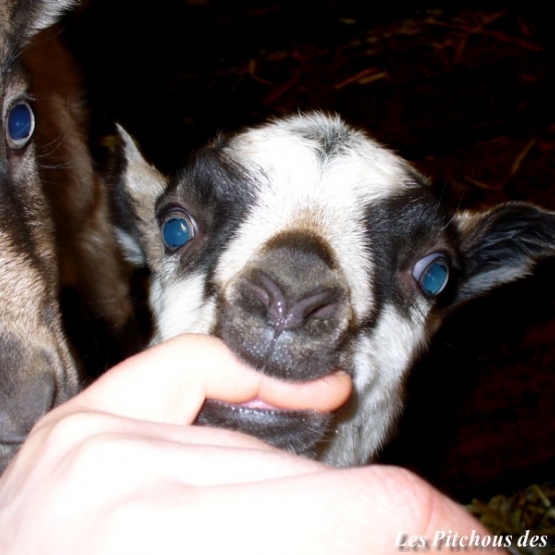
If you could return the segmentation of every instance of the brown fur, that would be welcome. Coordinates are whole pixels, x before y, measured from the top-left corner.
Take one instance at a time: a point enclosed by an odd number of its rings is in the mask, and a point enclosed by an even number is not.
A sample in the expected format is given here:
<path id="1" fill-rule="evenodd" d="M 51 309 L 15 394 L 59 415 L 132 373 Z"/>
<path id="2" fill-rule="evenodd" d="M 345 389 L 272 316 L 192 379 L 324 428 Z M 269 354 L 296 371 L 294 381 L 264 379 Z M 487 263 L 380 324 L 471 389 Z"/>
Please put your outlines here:
<path id="1" fill-rule="evenodd" d="M 132 317 L 127 281 L 110 228 L 104 183 L 95 172 L 87 146 L 87 115 L 82 99 L 78 74 L 56 28 L 38 31 L 52 23 L 62 10 L 74 4 L 69 0 L 22 0 L 1 2 L 0 9 L 0 88 L 2 100 L 0 154 L 0 472 L 4 469 L 37 419 L 48 410 L 76 394 L 84 383 L 67 338 L 60 307 L 61 287 L 70 287 L 77 291 L 82 305 L 90 310 L 89 318 L 119 337 Z M 29 104 L 35 115 L 34 135 L 19 148 L 9 137 L 8 122 L 12 108 L 23 103 Z"/>
<path id="2" fill-rule="evenodd" d="M 79 73 L 70 54 L 60 38 L 60 29 L 52 27 L 39 34 L 23 55 L 23 61 L 31 73 L 31 93 L 36 100 L 34 105 L 37 118 L 40 122 L 35 135 L 40 176 L 54 216 L 59 255 L 62 287 L 70 287 L 77 291 L 89 316 L 100 321 L 117 336 L 126 334 L 126 327 L 133 319 L 128 290 L 128 276 L 123 265 L 111 230 L 105 183 L 94 169 L 87 145 L 88 116 L 83 99 Z"/>

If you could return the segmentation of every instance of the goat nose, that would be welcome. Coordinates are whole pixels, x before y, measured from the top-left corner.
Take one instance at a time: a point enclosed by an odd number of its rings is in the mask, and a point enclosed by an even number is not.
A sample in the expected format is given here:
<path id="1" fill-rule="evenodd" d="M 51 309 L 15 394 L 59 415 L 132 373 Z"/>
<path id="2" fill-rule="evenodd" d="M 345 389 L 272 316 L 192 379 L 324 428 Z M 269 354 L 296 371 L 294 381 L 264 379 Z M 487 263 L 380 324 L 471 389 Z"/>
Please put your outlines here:
<path id="1" fill-rule="evenodd" d="M 323 286 L 317 289 L 302 294 L 293 300 L 284 292 L 282 287 L 271 277 L 263 271 L 258 270 L 253 273 L 251 282 L 252 294 L 265 308 L 268 324 L 273 327 L 279 332 L 301 328 L 309 320 L 318 318 L 323 319 L 330 318 L 336 313 L 338 296 L 336 289 Z"/>

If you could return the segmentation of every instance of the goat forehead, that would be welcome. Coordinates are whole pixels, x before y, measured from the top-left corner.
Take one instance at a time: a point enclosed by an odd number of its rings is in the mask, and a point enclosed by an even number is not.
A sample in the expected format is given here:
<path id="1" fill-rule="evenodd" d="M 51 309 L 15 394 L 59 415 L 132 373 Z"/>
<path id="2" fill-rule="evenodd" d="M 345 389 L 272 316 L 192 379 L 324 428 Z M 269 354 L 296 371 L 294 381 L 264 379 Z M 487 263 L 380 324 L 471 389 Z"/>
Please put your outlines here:
<path id="1" fill-rule="evenodd" d="M 304 120 L 289 120 L 248 131 L 234 138 L 225 149 L 253 176 L 254 181 L 267 181 L 268 185 L 261 187 L 261 194 L 266 195 L 274 193 L 284 199 L 285 195 L 292 199 L 319 203 L 330 202 L 349 205 L 368 200 L 382 198 L 413 184 L 406 162 L 359 132 L 334 119 Z"/>

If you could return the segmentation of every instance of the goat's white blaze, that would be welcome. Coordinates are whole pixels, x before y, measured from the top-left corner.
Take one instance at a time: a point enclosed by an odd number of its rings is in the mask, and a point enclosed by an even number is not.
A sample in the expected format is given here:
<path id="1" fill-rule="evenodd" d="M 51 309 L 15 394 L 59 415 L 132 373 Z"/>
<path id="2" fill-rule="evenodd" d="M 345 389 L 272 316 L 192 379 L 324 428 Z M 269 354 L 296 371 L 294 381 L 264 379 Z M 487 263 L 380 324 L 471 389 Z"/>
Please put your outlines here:
<path id="1" fill-rule="evenodd" d="M 366 389 L 372 388 L 376 380 L 380 380 L 380 385 L 396 387 L 415 357 L 425 345 L 427 340 L 427 331 L 425 319 L 421 315 L 426 313 L 429 307 L 423 306 L 412 309 L 412 316 L 408 318 L 392 305 L 386 305 L 381 311 L 377 325 L 372 334 L 362 336 L 359 340 L 359 345 L 354 348 L 354 357 L 355 367 L 365 369 L 355 375 L 354 382 L 356 390 L 367 395 Z"/>
<path id="2" fill-rule="evenodd" d="M 249 131 L 235 138 L 225 151 L 245 168 L 250 179 L 255 199 L 246 219 L 237 230 L 226 251 L 222 255 L 215 273 L 215 280 L 224 290 L 271 238 L 284 232 L 307 231 L 319 236 L 330 248 L 346 280 L 356 321 L 360 321 L 373 307 L 373 298 L 368 293 L 368 284 L 372 279 L 371 241 L 366 230 L 365 207 L 388 197 L 409 186 L 404 162 L 360 133 L 350 130 L 349 140 L 358 148 L 347 148 L 326 157 L 321 143 L 303 136 L 278 123 Z"/>
<path id="3" fill-rule="evenodd" d="M 359 336 L 352 348 L 353 358 L 353 365 L 356 371 L 353 377 L 353 388 L 356 396 L 357 408 L 348 419 L 340 420 L 335 432 L 334 440 L 323 454 L 323 460 L 332 461 L 340 466 L 353 464 L 354 460 L 361 464 L 365 464 L 370 456 L 380 448 L 394 422 L 402 410 L 402 398 L 399 394 L 399 386 L 415 358 L 425 346 L 427 339 L 427 329 L 425 325 L 425 312 L 420 311 L 425 307 L 415 307 L 409 319 L 390 304 L 383 308 L 377 325 L 372 334 Z"/>
<path id="4" fill-rule="evenodd" d="M 205 277 L 199 274 L 195 274 L 179 279 L 170 279 L 166 282 L 162 279 L 155 279 L 151 286 L 151 296 L 150 301 L 154 313 L 159 315 L 154 335 L 150 344 L 154 345 L 184 333 L 211 333 L 215 316 L 215 301 L 204 299 Z"/>

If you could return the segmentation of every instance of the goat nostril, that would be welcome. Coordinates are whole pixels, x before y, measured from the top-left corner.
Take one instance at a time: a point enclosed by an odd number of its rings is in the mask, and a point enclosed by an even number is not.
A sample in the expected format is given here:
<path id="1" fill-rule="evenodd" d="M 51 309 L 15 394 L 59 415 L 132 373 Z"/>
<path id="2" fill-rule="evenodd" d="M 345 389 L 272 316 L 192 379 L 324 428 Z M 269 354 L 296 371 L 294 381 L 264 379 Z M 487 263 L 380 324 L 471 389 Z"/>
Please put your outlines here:
<path id="1" fill-rule="evenodd" d="M 322 290 L 307 296 L 297 301 L 292 305 L 290 310 L 301 320 L 307 320 L 311 318 L 319 318 L 323 319 L 332 317 L 336 311 L 337 305 L 334 292 L 330 289 L 322 289 Z"/>
<path id="2" fill-rule="evenodd" d="M 289 299 L 282 289 L 272 278 L 262 271 L 256 271 L 253 275 L 250 289 L 253 295 L 265 308 L 267 319 L 267 323 L 278 331 L 298 329 L 311 319 L 325 319 L 333 317 L 338 307 L 337 291 L 333 288 L 324 287 L 315 292 L 301 293 L 300 297 L 293 300 Z"/>
<path id="3" fill-rule="evenodd" d="M 285 295 L 277 283 L 265 273 L 260 270 L 253 274 L 252 291 L 256 299 L 260 301 L 267 311 L 267 315 L 271 321 L 277 321 L 284 318 L 285 313 L 287 309 L 287 300 Z"/>

